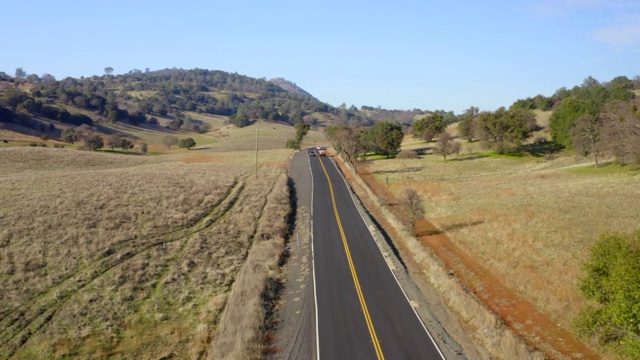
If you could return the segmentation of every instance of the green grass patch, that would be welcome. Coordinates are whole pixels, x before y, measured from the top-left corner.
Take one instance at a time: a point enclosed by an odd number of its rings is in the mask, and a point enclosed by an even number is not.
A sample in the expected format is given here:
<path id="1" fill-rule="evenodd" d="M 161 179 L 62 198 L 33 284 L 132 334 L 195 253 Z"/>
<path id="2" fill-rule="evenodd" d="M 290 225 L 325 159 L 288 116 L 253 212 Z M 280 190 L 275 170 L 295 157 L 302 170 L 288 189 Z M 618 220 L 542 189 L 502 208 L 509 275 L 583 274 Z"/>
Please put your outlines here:
<path id="1" fill-rule="evenodd" d="M 612 163 L 602 165 L 596 168 L 593 164 L 577 167 L 569 168 L 567 171 L 571 173 L 578 174 L 599 175 L 622 174 L 636 175 L 640 174 L 640 166 L 636 165 L 628 165 L 622 166 Z"/>
<path id="2" fill-rule="evenodd" d="M 113 149 L 115 150 L 107 149 L 100 149 L 99 152 L 116 154 L 131 155 L 143 155 L 140 153 L 135 151 L 129 150 L 121 150 Z"/>
<path id="3" fill-rule="evenodd" d="M 394 159 L 395 157 L 395 155 L 389 155 L 388 157 L 385 155 L 372 153 L 368 153 L 368 154 L 361 155 L 361 158 L 365 160 L 381 160 Z"/>

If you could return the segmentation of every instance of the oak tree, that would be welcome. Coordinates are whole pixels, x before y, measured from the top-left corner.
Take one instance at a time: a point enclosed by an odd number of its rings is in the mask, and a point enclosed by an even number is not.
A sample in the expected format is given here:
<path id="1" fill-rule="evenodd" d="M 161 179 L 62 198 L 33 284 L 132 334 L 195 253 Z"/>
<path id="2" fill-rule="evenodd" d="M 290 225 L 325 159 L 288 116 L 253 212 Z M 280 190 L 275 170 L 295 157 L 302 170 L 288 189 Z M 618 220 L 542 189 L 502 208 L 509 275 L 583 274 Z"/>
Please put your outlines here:
<path id="1" fill-rule="evenodd" d="M 434 149 L 434 153 L 442 155 L 445 161 L 447 156 L 456 153 L 460 152 L 461 145 L 459 141 L 456 141 L 454 137 L 449 133 L 445 131 L 439 135 Z"/>
<path id="2" fill-rule="evenodd" d="M 163 143 L 169 148 L 167 149 L 171 149 L 171 146 L 179 144 L 179 138 L 173 135 L 168 135 L 163 138 Z"/>
<path id="3" fill-rule="evenodd" d="M 404 207 L 408 214 L 412 233 L 416 234 L 415 233 L 417 220 L 423 216 L 424 216 L 424 205 L 422 199 L 415 189 L 411 188 L 406 188 L 404 192 L 403 196 L 401 200 Z"/>
<path id="4" fill-rule="evenodd" d="M 189 151 L 192 147 L 196 146 L 196 143 L 193 138 L 189 137 L 187 138 L 180 139 L 179 143 L 179 147 L 182 148 L 187 148 Z"/>

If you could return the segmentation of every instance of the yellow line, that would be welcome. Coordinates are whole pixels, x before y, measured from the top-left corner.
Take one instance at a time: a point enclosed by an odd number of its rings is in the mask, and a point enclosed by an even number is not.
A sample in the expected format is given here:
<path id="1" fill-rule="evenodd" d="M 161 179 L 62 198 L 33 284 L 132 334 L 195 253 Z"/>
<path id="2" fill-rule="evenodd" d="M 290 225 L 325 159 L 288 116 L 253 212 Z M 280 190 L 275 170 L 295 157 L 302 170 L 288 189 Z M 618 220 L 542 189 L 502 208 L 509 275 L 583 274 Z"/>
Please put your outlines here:
<path id="1" fill-rule="evenodd" d="M 333 207 L 336 220 L 339 228 L 348 262 L 355 286 L 356 290 L 372 341 L 378 360 L 383 360 L 385 359 L 371 318 L 368 310 L 364 296 L 361 289 L 357 274 L 355 269 L 346 237 L 341 222 L 337 207 L 333 186 L 328 173 L 323 163 L 322 159 L 318 155 L 318 158 L 328 181 Z"/>

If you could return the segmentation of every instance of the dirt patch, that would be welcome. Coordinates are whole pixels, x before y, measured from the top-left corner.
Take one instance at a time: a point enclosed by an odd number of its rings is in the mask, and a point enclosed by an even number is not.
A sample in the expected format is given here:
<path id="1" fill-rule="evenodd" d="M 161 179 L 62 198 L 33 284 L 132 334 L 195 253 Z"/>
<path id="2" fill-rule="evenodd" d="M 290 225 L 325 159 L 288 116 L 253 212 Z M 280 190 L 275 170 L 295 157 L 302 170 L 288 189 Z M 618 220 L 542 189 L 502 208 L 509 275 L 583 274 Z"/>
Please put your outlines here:
<path id="1" fill-rule="evenodd" d="M 182 159 L 181 160 L 182 162 L 189 163 L 202 163 L 217 162 L 218 158 L 218 157 L 211 155 L 192 155 L 194 156 L 189 156 Z"/>

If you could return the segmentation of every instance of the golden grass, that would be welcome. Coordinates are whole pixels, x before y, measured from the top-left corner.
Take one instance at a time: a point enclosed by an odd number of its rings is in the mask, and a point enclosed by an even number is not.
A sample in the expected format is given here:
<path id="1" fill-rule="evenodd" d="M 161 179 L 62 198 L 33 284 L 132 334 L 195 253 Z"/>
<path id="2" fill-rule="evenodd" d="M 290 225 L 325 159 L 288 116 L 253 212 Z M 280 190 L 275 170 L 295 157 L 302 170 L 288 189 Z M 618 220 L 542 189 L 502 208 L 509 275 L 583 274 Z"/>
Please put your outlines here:
<path id="1" fill-rule="evenodd" d="M 465 334 L 483 348 L 483 352 L 487 353 L 491 358 L 502 359 L 544 359 L 544 354 L 530 349 L 525 342 L 506 327 L 501 319 L 492 312 L 473 294 L 469 290 L 467 286 L 451 273 L 444 264 L 429 248 L 424 246 L 411 234 L 407 224 L 402 222 L 398 216 L 390 210 L 388 200 L 381 197 L 373 190 L 358 176 L 354 176 L 351 168 L 340 161 L 341 166 L 352 180 L 353 188 L 366 205 L 367 209 L 378 219 L 387 232 L 389 232 L 411 272 L 415 270 L 427 280 L 448 306 L 464 324 Z"/>
<path id="2" fill-rule="evenodd" d="M 279 283 L 278 262 L 279 258 L 283 251 L 286 237 L 290 204 L 287 183 L 288 177 L 283 173 L 278 179 L 263 210 L 263 215 L 258 224 L 254 244 L 249 252 L 247 260 L 230 295 L 229 304 L 224 313 L 216 335 L 210 349 L 209 359 L 245 359 L 260 358 L 264 342 L 262 332 L 256 332 L 256 329 L 262 329 L 266 316 L 263 302 L 274 298 L 274 284 Z"/>
<path id="3" fill-rule="evenodd" d="M 271 190 L 288 164 L 290 151 L 262 151 L 259 158 L 259 177 L 255 176 L 254 152 L 213 154 L 201 161 L 186 161 L 192 152 L 155 157 L 127 156 L 47 148 L 0 148 L 0 287 L 3 293 L 0 302 L 0 358 L 116 357 L 120 358 L 205 357 L 222 312 L 227 304 L 227 296 L 246 260 Z M 280 256 L 272 254 L 276 263 Z"/>
<path id="4" fill-rule="evenodd" d="M 637 228 L 640 211 L 640 178 L 637 171 L 607 172 L 577 172 L 572 169 L 590 164 L 578 163 L 572 158 L 561 158 L 548 162 L 534 158 L 511 158 L 479 157 L 467 154 L 446 162 L 432 155 L 415 160 L 405 159 L 368 161 L 365 166 L 381 185 L 388 183 L 388 190 L 398 198 L 407 187 L 415 188 L 425 201 L 426 217 L 447 233 L 454 243 L 504 281 L 505 285 L 514 290 L 561 327 L 570 330 L 570 323 L 585 303 L 576 288 L 581 273 L 580 266 L 600 234 L 614 231 L 629 232 Z"/>

